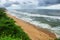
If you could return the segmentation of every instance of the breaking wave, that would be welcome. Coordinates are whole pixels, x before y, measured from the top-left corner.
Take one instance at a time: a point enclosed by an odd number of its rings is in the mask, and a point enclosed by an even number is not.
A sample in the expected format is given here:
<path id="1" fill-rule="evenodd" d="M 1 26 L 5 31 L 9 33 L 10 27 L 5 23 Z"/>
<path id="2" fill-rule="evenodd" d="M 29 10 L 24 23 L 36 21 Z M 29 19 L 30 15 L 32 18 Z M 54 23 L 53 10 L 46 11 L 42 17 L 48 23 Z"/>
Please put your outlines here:
<path id="1" fill-rule="evenodd" d="M 12 12 L 10 14 L 17 17 L 17 18 L 19 18 L 25 21 L 28 22 L 37 26 L 41 28 L 45 28 L 51 30 L 51 32 L 55 33 L 57 37 L 60 37 L 60 25 L 59 25 L 59 22 L 60 22 L 60 17 L 59 16 L 48 16 L 48 15 L 41 15 L 41 14 L 32 14 L 32 13 L 28 13 L 28 12 L 20 12 L 20 11 L 16 11 L 16 10 L 9 10 L 9 12 Z M 58 24 L 56 22 L 58 22 Z M 56 24 L 54 24 L 55 22 Z M 52 26 L 54 26 L 52 27 Z M 46 20 L 46 21 L 45 20 Z M 53 24 L 53 25 L 52 24 Z"/>

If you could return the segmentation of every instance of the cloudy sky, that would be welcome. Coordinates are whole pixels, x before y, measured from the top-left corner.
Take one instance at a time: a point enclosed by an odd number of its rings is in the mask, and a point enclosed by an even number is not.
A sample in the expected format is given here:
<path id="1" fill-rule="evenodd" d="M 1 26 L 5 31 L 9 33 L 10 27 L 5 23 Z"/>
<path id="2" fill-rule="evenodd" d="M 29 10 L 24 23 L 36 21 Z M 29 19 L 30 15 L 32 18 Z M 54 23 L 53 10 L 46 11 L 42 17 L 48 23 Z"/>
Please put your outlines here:
<path id="1" fill-rule="evenodd" d="M 55 8 L 56 4 L 58 8 L 59 6 L 60 8 L 60 0 L 52 0 L 54 1 L 50 0 L 0 0 L 0 6 L 6 7 L 9 8 L 15 8 L 19 9 L 20 8 L 24 8 L 22 9 L 27 8 L 27 9 L 30 8 L 52 8 L 50 7 Z"/>

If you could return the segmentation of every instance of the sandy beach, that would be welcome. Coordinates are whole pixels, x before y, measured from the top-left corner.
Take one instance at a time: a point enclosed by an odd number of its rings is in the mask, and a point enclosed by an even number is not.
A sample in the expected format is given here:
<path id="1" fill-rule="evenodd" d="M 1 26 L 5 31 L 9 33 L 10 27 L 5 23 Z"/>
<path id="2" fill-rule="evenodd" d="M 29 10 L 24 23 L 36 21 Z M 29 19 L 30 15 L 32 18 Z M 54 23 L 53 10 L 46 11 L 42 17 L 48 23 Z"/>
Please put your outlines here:
<path id="1" fill-rule="evenodd" d="M 9 14 L 7 14 L 7 15 L 15 20 L 17 25 L 21 26 L 21 27 L 28 35 L 31 39 L 32 40 L 54 40 L 56 38 L 55 34 L 52 33 L 47 31 L 47 30 L 39 28 L 35 28 L 37 27 L 33 25 L 20 19 L 16 18 L 16 17 Z M 8 12 L 7 11 L 7 13 L 8 13 Z"/>

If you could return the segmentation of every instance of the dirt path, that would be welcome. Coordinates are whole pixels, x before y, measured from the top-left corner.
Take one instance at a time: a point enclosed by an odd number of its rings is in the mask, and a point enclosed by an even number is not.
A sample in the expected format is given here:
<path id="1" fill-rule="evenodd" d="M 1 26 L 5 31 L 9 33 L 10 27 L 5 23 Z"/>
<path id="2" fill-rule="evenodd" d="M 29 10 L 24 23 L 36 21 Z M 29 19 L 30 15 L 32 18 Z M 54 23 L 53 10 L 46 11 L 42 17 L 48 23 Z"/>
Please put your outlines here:
<path id="1" fill-rule="evenodd" d="M 17 25 L 21 26 L 21 27 L 28 35 L 32 40 L 55 40 L 53 39 L 57 37 L 52 33 L 46 31 L 42 29 L 40 29 L 38 30 L 35 26 L 28 23 L 15 17 L 16 16 L 10 16 L 12 15 L 8 14 L 7 15 L 15 20 Z"/>

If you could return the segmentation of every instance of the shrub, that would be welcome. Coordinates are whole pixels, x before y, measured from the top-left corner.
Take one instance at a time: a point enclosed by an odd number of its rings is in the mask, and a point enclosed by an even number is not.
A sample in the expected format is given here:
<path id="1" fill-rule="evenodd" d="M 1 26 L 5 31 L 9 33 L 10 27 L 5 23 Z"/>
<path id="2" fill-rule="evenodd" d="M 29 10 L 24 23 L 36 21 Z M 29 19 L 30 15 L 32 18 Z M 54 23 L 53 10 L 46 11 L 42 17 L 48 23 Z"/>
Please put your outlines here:
<path id="1" fill-rule="evenodd" d="M 60 38 L 56 38 L 55 40 L 60 40 Z"/>

